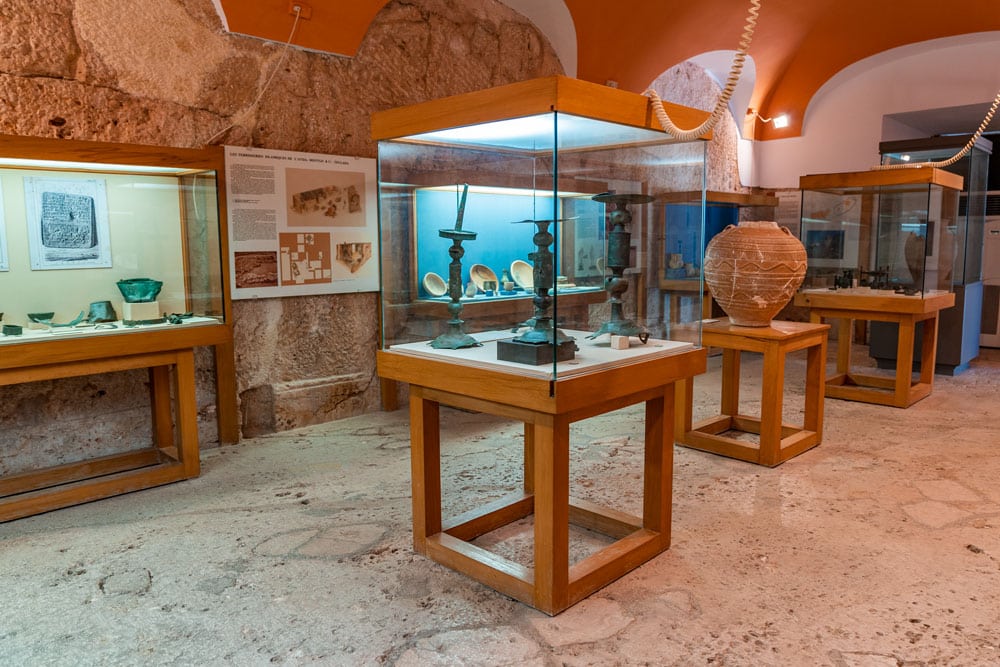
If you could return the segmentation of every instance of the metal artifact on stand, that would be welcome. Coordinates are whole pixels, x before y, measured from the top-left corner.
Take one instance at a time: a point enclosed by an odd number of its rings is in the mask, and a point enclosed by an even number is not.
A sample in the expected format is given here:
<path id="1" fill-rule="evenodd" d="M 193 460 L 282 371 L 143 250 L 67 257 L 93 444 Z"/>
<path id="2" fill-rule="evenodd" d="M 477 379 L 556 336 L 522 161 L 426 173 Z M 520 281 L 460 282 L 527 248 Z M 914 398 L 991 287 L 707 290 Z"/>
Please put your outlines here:
<path id="1" fill-rule="evenodd" d="M 612 204 L 616 207 L 610 214 L 611 229 L 607 233 L 607 255 L 606 266 L 612 273 L 606 284 L 611 311 L 609 320 L 604 323 L 599 330 L 588 336 L 589 340 L 605 334 L 628 336 L 637 336 L 643 344 L 649 339 L 649 331 L 623 316 L 623 294 L 628 290 L 629 282 L 623 275 L 625 270 L 630 266 L 631 233 L 628 227 L 632 221 L 632 215 L 627 206 L 634 204 L 646 204 L 652 202 L 654 198 L 650 195 L 638 194 L 617 194 L 608 192 L 596 195 L 591 199 L 606 204 Z"/>
<path id="2" fill-rule="evenodd" d="M 437 349 L 458 349 L 482 345 L 477 340 L 463 330 L 463 321 L 459 316 L 463 308 L 461 301 L 463 291 L 461 259 L 466 251 L 461 247 L 463 241 L 476 239 L 478 233 L 462 229 L 468 186 L 467 182 L 463 187 L 454 229 L 439 229 L 438 236 L 452 240 L 452 245 L 447 252 L 452 260 L 449 266 L 448 293 L 451 300 L 447 307 L 451 318 L 448 322 L 448 330 L 433 340 L 430 345 Z"/>
<path id="3" fill-rule="evenodd" d="M 555 327 L 548 311 L 552 303 L 549 291 L 554 282 L 553 254 L 549 249 L 555 239 L 549 230 L 549 224 L 563 220 L 529 220 L 516 221 L 514 224 L 529 223 L 536 225 L 536 232 L 532 238 L 537 250 L 528 255 L 533 265 L 534 317 L 526 323 L 530 328 L 524 333 L 510 340 L 502 340 L 497 342 L 497 357 L 501 360 L 537 365 L 573 359 L 577 348 L 574 339 Z"/>

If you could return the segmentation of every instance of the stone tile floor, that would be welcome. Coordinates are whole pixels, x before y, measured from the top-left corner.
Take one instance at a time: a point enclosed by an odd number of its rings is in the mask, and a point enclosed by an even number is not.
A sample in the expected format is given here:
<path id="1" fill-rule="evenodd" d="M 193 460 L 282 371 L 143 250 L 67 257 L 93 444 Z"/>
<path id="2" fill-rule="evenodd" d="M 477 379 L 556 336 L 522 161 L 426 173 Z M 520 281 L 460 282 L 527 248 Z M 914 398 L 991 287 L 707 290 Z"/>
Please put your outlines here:
<path id="1" fill-rule="evenodd" d="M 937 376 L 934 394 L 906 410 L 827 399 L 823 444 L 772 470 L 680 447 L 676 447 L 672 549 L 556 617 L 549 617 L 411 552 L 411 543 L 407 412 L 379 413 L 256 439 L 204 452 L 201 478 L 0 525 L 0 664 L 7 665 L 621 665 L 811 665 L 855 667 L 1000 664 L 1000 435 L 1000 354 L 987 350 L 970 370 L 956 377 Z M 520 485 L 521 426 L 490 417 L 445 409 L 444 504 L 456 513 Z M 573 431 L 572 492 L 636 514 L 640 511 L 642 413 L 631 408 L 580 423 Z M 695 385 L 696 417 L 715 412 L 719 389 L 719 357 Z M 803 357 L 792 355 L 787 373 L 786 416 L 794 421 L 801 409 Z M 531 546 L 523 533 L 512 530 L 493 539 L 515 556 Z M 759 357 L 749 356 L 742 367 L 749 386 L 760 373 Z M 746 412 L 755 412 L 758 393 L 746 387 Z"/>

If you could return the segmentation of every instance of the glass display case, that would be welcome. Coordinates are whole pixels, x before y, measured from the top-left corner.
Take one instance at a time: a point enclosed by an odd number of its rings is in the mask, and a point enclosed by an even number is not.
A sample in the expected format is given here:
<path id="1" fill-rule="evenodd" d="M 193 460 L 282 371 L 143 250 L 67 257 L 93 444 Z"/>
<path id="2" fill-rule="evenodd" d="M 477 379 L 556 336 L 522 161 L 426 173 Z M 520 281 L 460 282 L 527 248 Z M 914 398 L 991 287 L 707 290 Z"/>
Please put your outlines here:
<path id="1" fill-rule="evenodd" d="M 802 287 L 795 297 L 795 305 L 810 308 L 810 321 L 838 320 L 836 373 L 827 377 L 826 396 L 905 408 L 931 394 L 937 345 L 939 313 L 956 303 L 952 287 L 956 251 L 955 224 L 963 178 L 940 169 L 917 167 L 859 172 L 802 176 L 799 181 L 802 192 L 801 238 L 807 254 L 807 273 Z M 869 322 L 872 330 L 886 324 L 898 332 L 891 344 L 899 361 L 894 380 L 853 369 L 851 347 L 856 336 L 867 342 L 868 327 L 855 331 L 855 322 Z M 914 361 L 921 367 L 916 381 L 910 376 Z M 923 343 L 914 348 L 914 338 L 923 336 Z"/>
<path id="2" fill-rule="evenodd" d="M 226 323 L 219 191 L 221 158 L 210 152 L 154 148 L 147 151 L 83 145 L 37 146 L 38 140 L 11 138 L 0 143 L 0 190 L 3 206 L 0 218 L 0 245 L 3 249 L 0 271 L 0 310 L 3 314 L 0 346 L 97 337 L 111 337 L 159 329 L 181 329 Z"/>
<path id="3" fill-rule="evenodd" d="M 658 283 L 664 216 L 662 196 L 704 188 L 706 141 L 677 141 L 658 127 L 647 97 L 563 77 L 550 77 L 376 113 L 372 119 L 372 135 L 378 142 L 382 330 L 377 362 L 385 397 L 396 395 L 384 383 L 408 383 L 415 549 L 547 613 L 556 613 L 669 547 L 675 397 L 683 383 L 706 369 L 706 351 L 701 345 L 701 308 L 689 308 L 671 318 L 668 293 Z M 441 404 L 523 422 L 523 487 L 445 521 L 441 493 Z M 585 488 L 570 496 L 569 424 L 636 404 L 645 404 L 642 517 L 632 516 L 587 500 Z M 534 514 L 534 554 L 529 562 L 516 562 L 472 543 L 477 537 Z M 569 560 L 569 523 L 603 533 L 612 543 L 571 566 Z M 703 218 L 686 228 L 693 267 L 701 267 Z M 671 105 L 671 113 L 680 127 L 696 127 L 708 114 Z M 693 276 L 695 302 L 701 302 L 701 276 Z"/>
<path id="4" fill-rule="evenodd" d="M 979 138 L 965 156 L 943 169 L 962 177 L 963 183 L 953 234 L 955 241 L 955 263 L 952 275 L 952 289 L 955 293 L 956 305 L 941 314 L 936 372 L 952 375 L 968 368 L 971 361 L 979 355 L 983 311 L 994 311 L 993 303 L 988 306 L 984 303 L 983 264 L 986 206 L 989 161 L 993 149 L 991 140 Z M 963 149 L 971 138 L 968 134 L 879 143 L 883 164 L 911 164 L 929 161 L 947 161 Z M 895 333 L 890 325 L 873 326 L 871 353 L 881 367 L 891 367 L 895 362 L 893 345 Z"/>
<path id="5" fill-rule="evenodd" d="M 379 139 L 379 163 L 383 317 L 382 348 L 443 355 L 458 361 L 553 377 L 621 362 L 623 356 L 686 350 L 699 344 L 700 307 L 670 317 L 669 294 L 659 285 L 658 273 L 667 259 L 658 256 L 667 211 L 658 203 L 669 194 L 703 186 L 705 141 L 677 142 L 659 129 L 618 120 L 628 105 L 602 108 L 584 115 L 523 98 L 515 111 L 499 106 L 464 114 L 458 107 L 428 119 L 415 111 L 404 121 L 377 113 L 372 125 Z M 701 203 L 693 219 L 684 223 L 685 260 L 698 304 L 701 298 L 700 264 L 704 246 Z M 627 351 L 610 352 L 612 335 L 630 338 Z M 379 130 L 379 123 L 400 125 L 398 130 Z M 446 342 L 442 335 L 467 343 Z"/>
<path id="6" fill-rule="evenodd" d="M 803 176 L 800 180 L 802 207 L 800 236 L 808 257 L 807 273 L 802 289 L 826 289 L 867 288 L 888 293 L 915 295 L 951 290 L 957 251 L 956 222 L 962 178 L 939 169 L 920 168 Z"/>
<path id="7" fill-rule="evenodd" d="M 141 396 L 148 396 L 148 419 L 133 420 L 123 441 L 99 443 L 90 457 L 88 434 L 65 433 L 55 421 L 39 428 L 18 453 L 32 463 L 0 477 L 0 521 L 197 476 L 199 472 L 199 435 L 195 347 L 213 348 L 214 378 L 200 378 L 214 393 L 219 442 L 238 442 L 239 430 L 229 296 L 223 186 L 224 156 L 222 147 L 190 149 L 8 136 L 0 138 L 0 396 L 30 396 L 33 389 L 12 387 L 48 381 L 56 384 L 41 387 L 50 411 L 63 400 L 86 412 L 89 400 L 72 395 L 73 378 L 106 374 L 128 374 L 121 383 L 136 382 Z M 52 438 L 71 443 L 66 449 L 51 445 Z M 38 420 L 45 421 L 48 413 L 39 408 Z"/>

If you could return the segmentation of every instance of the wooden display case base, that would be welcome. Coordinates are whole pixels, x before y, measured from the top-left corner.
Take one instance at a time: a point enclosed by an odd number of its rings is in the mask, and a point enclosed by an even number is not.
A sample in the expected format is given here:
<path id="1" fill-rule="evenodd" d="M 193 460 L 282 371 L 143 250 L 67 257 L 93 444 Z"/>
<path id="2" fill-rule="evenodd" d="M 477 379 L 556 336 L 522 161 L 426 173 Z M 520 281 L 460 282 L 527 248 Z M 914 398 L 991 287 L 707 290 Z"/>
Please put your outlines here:
<path id="1" fill-rule="evenodd" d="M 882 294 L 875 290 L 857 289 L 831 290 L 806 290 L 795 295 L 795 305 L 810 307 L 810 322 L 820 323 L 826 320 L 839 320 L 837 342 L 836 373 L 827 379 L 825 392 L 827 397 L 905 408 L 928 396 L 932 391 L 936 359 L 939 311 L 955 304 L 955 294 L 948 292 L 936 292 L 914 296 Z M 854 320 L 893 322 L 898 323 L 897 363 L 894 377 L 885 377 L 851 371 Z M 920 371 L 917 381 L 912 378 L 915 332 L 917 323 L 922 323 L 923 331 L 920 353 Z"/>
<path id="2" fill-rule="evenodd" d="M 776 466 L 819 444 L 822 438 L 824 373 L 829 325 L 775 321 L 768 327 L 744 327 L 734 325 L 727 319 L 704 324 L 702 331 L 703 345 L 723 348 L 721 414 L 692 424 L 692 379 L 678 383 L 676 418 L 679 444 L 692 448 L 771 467 Z M 790 425 L 782 422 L 782 412 L 786 354 L 803 349 L 807 350 L 807 365 L 803 425 Z M 739 414 L 741 351 L 763 353 L 763 374 L 761 388 L 761 415 L 756 417 Z M 728 432 L 757 434 L 758 443 L 741 440 L 734 436 L 722 435 Z"/>
<path id="3" fill-rule="evenodd" d="M 672 356 L 651 356 L 648 360 L 558 380 L 453 363 L 394 351 L 379 351 L 379 375 L 409 383 L 414 550 L 547 614 L 555 615 L 665 550 L 670 546 L 675 381 L 705 371 L 705 350 L 691 349 Z M 440 405 L 516 419 L 524 424 L 523 490 L 446 521 L 442 514 Z M 645 403 L 643 490 L 643 514 L 637 517 L 570 496 L 569 424 L 640 403 Z M 533 555 L 530 565 L 516 562 L 472 543 L 477 538 L 526 517 L 533 517 Z M 570 525 L 588 529 L 617 540 L 575 564 L 570 565 Z M 589 350 L 581 345 L 583 358 Z"/>
<path id="4" fill-rule="evenodd" d="M 149 373 L 152 428 L 155 444 L 150 448 L 55 466 L 0 478 L 0 521 L 6 521 L 128 492 L 147 488 L 198 476 L 200 470 L 195 392 L 195 370 L 193 348 L 178 350 L 130 355 L 96 361 L 70 361 L 26 368 L 0 369 L 0 385 L 145 368 Z"/>

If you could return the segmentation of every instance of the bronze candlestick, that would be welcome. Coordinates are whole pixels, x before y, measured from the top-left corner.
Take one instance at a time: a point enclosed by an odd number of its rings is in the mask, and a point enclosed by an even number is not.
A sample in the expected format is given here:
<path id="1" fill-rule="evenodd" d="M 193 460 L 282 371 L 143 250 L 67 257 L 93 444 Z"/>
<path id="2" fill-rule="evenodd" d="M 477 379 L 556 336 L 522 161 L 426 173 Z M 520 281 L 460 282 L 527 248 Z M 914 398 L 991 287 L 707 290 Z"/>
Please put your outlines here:
<path id="1" fill-rule="evenodd" d="M 433 340 L 430 345 L 437 349 L 457 349 L 482 345 L 464 331 L 462 326 L 464 322 L 459 316 L 463 308 L 460 300 L 463 294 L 461 257 L 465 256 L 462 241 L 474 240 L 478 233 L 462 229 L 468 186 L 467 182 L 463 187 L 455 225 L 453 229 L 439 229 L 439 237 L 450 239 L 453 243 L 447 252 L 452 260 L 449 266 L 448 292 L 451 300 L 447 307 L 451 318 L 448 322 L 448 330 Z"/>
<path id="2" fill-rule="evenodd" d="M 603 324 L 599 330 L 586 338 L 592 339 L 604 334 L 636 336 L 644 343 L 649 339 L 649 332 L 623 316 L 623 297 L 629 286 L 629 280 L 622 275 L 629 266 L 631 232 L 627 229 L 632 220 L 632 215 L 627 206 L 633 204 L 646 204 L 654 200 L 653 196 L 641 194 L 617 194 L 608 192 L 596 195 L 591 199 L 606 204 L 613 204 L 615 208 L 610 215 L 611 228 L 607 235 L 607 257 L 606 266 L 612 273 L 606 284 L 611 310 L 610 319 Z"/>
<path id="3" fill-rule="evenodd" d="M 526 332 L 509 341 L 498 341 L 498 359 L 537 365 L 574 358 L 576 349 L 574 339 L 555 327 L 548 311 L 553 301 L 549 291 L 554 282 L 553 254 L 549 249 L 555 239 L 549 230 L 549 224 L 564 220 L 528 220 L 516 221 L 514 224 L 529 223 L 536 225 L 536 232 L 532 239 L 537 249 L 528 255 L 533 264 L 534 316 L 526 323 L 531 327 Z"/>

